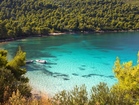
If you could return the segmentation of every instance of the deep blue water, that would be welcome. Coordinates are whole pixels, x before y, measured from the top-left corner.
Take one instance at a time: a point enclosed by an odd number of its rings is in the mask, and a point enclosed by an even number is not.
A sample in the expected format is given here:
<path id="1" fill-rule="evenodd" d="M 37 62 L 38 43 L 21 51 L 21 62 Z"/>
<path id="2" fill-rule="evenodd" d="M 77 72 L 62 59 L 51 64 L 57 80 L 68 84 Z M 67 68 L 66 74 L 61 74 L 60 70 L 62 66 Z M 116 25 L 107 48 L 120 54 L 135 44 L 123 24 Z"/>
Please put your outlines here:
<path id="1" fill-rule="evenodd" d="M 28 60 L 32 60 L 39 59 L 47 60 L 48 62 L 47 64 L 43 64 L 35 63 L 26 65 L 27 71 L 27 76 L 29 77 L 31 86 L 35 89 L 41 91 L 46 91 L 50 96 L 64 89 L 71 90 L 76 85 L 81 86 L 79 85 L 85 84 L 88 90 L 90 90 L 92 86 L 96 85 L 100 82 L 106 82 L 110 87 L 118 81 L 114 78 L 114 74 L 112 69 L 114 65 L 115 60 L 117 56 L 121 59 L 121 62 L 125 62 L 131 60 L 132 60 L 135 65 L 137 61 L 137 53 L 139 50 L 139 32 L 120 32 L 118 33 L 107 33 L 85 34 L 81 34 L 63 35 L 59 36 L 41 37 L 29 38 L 0 44 L 0 47 L 5 49 L 9 51 L 9 59 L 11 59 L 17 50 L 18 46 L 21 46 L 24 51 L 28 54 L 26 55 Z"/>

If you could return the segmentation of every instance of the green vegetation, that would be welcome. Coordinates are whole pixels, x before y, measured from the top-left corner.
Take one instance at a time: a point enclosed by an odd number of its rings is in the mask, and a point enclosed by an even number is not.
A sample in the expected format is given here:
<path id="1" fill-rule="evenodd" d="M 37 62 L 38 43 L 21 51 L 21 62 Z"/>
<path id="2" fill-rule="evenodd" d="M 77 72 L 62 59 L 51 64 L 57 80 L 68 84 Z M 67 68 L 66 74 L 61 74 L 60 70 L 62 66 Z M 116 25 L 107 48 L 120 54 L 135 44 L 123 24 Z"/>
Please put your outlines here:
<path id="1" fill-rule="evenodd" d="M 91 92 L 88 93 L 85 86 L 77 87 L 77 86 L 71 91 L 65 91 L 65 90 L 55 95 L 52 99 L 48 99 L 43 97 L 39 99 L 34 99 L 36 98 L 31 97 L 30 91 L 30 87 L 27 85 L 28 81 L 28 80 L 24 75 L 26 71 L 22 68 L 25 63 L 25 52 L 23 52 L 20 47 L 19 49 L 13 60 L 9 61 L 7 59 L 7 51 L 5 50 L 0 50 L 0 75 L 1 73 L 0 80 L 0 103 L 4 105 L 55 105 L 139 105 L 139 57 L 139 53 L 138 51 L 138 56 L 137 65 L 132 65 L 132 61 L 126 62 L 121 64 L 119 58 L 116 58 L 115 64 L 113 69 L 116 77 L 118 79 L 118 83 L 117 83 L 113 86 L 110 89 L 105 83 L 101 83 L 96 86 L 92 86 Z"/>
<path id="2" fill-rule="evenodd" d="M 87 31 L 95 32 L 98 31 L 111 31 L 132 30 L 138 30 L 139 28 L 139 4 L 138 0 L 1 0 L 0 3 L 0 39 L 12 38 L 28 36 L 33 35 L 46 35 L 51 32 L 67 32 L 76 31 L 80 32 Z"/>
<path id="3" fill-rule="evenodd" d="M 92 87 L 90 95 L 90 97 L 89 99 L 86 91 L 86 88 L 83 86 L 79 88 L 80 87 L 75 87 L 74 90 L 70 91 L 71 92 L 63 91 L 55 96 L 53 100 L 54 100 L 53 104 L 56 105 L 58 101 L 60 103 L 58 105 L 134 105 L 134 103 L 138 103 L 136 101 L 132 102 L 129 101 L 125 96 L 127 92 L 124 90 L 119 89 L 121 88 L 113 88 L 109 89 L 107 85 L 104 83 L 100 83 L 99 85 Z"/>
<path id="4" fill-rule="evenodd" d="M 17 53 L 14 58 L 10 61 L 7 60 L 7 53 L 9 53 L 5 50 L 0 50 L 0 102 L 4 102 L 8 100 L 11 95 L 12 95 L 14 91 L 19 90 L 20 94 L 26 97 L 30 97 L 31 95 L 30 90 L 31 92 L 31 89 L 28 84 L 28 78 L 27 78 L 23 75 L 27 72 L 26 71 L 23 67 L 25 64 L 25 55 L 26 53 L 22 51 L 20 47 L 19 48 L 19 49 Z"/>
<path id="5" fill-rule="evenodd" d="M 123 64 L 120 64 L 120 61 L 118 57 L 115 63 L 115 67 L 114 70 L 116 77 L 118 80 L 118 84 L 115 85 L 115 87 L 119 87 L 122 91 L 123 90 L 127 91 L 126 95 L 126 99 L 127 98 L 132 102 L 136 101 L 135 100 L 139 101 L 139 77 L 138 79 L 139 75 L 139 51 L 138 54 L 138 64 L 135 66 L 132 65 L 132 61 L 127 62 Z"/>

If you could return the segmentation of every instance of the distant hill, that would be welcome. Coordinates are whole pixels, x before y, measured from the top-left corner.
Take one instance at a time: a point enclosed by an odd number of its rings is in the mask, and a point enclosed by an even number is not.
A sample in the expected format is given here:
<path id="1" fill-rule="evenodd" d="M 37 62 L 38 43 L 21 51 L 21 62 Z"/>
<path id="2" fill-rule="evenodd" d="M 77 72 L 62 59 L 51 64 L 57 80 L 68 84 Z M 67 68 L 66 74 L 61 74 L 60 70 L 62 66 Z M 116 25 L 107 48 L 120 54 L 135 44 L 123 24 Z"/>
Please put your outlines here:
<path id="1" fill-rule="evenodd" d="M 132 30 L 138 30 L 139 28 L 139 1 L 137 0 L 0 0 L 0 38 L 3 39 L 13 37 L 17 37 L 42 34 L 47 34 L 51 32 L 64 32 L 79 31 L 77 32 L 89 31 L 93 32 L 100 31 L 111 31 Z"/>

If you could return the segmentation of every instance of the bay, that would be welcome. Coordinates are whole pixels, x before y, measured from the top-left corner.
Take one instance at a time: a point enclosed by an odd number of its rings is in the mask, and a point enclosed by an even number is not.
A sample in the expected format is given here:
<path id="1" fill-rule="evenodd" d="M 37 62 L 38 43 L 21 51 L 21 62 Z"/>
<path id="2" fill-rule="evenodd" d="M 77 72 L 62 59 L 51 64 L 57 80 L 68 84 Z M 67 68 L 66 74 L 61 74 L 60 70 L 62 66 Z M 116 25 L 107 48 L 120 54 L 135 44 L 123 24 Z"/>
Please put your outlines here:
<path id="1" fill-rule="evenodd" d="M 42 92 L 46 92 L 50 97 L 57 93 L 63 90 L 72 90 L 76 85 L 79 86 L 85 84 L 87 88 L 88 92 L 90 92 L 91 87 L 96 85 L 100 82 L 106 82 L 108 85 L 110 87 L 117 82 L 116 78 L 114 77 L 113 68 L 116 57 L 120 58 L 121 62 L 126 62 L 132 60 L 135 65 L 137 61 L 137 53 L 139 49 L 139 32 L 121 32 L 117 33 L 106 33 L 84 34 L 67 34 L 58 36 L 40 37 L 36 37 L 19 40 L 0 44 L 0 48 L 3 48 L 9 51 L 9 55 L 8 56 L 11 60 L 20 45 L 26 53 L 27 60 L 32 60 L 41 59 L 49 61 L 47 64 L 40 64 L 35 62 L 31 64 L 26 64 L 27 72 L 26 76 L 30 79 L 30 85 L 36 90 Z"/>

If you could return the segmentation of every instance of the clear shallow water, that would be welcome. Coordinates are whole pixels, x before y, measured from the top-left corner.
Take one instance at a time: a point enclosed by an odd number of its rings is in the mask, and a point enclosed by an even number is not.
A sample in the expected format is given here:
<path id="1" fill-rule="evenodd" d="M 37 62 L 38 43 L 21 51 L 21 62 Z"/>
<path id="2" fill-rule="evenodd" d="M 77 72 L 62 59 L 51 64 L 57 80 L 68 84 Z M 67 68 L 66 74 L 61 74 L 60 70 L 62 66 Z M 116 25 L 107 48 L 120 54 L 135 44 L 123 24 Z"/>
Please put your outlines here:
<path id="1" fill-rule="evenodd" d="M 85 84 L 89 92 L 92 86 L 99 84 L 99 82 L 105 82 L 110 86 L 117 82 L 115 78 L 112 70 L 114 63 L 115 60 L 117 56 L 120 57 L 121 61 L 124 62 L 131 60 L 133 60 L 136 65 L 137 57 L 137 53 L 139 49 L 139 32 L 125 32 L 123 33 L 116 33 L 90 34 L 83 35 L 81 34 L 54 36 L 39 38 L 31 38 L 19 40 L 17 41 L 0 44 L 0 48 L 3 48 L 9 51 L 10 55 L 9 56 L 10 59 L 13 56 L 19 46 L 21 46 L 24 51 L 26 51 L 27 55 L 27 59 L 34 59 L 32 60 L 39 59 L 43 59 L 48 61 L 48 63 L 46 64 L 41 64 L 37 63 L 29 64 L 26 67 L 28 71 L 27 72 L 26 76 L 28 76 L 29 77 L 31 86 L 36 90 L 49 93 L 47 94 L 51 96 L 52 96 L 56 93 L 64 89 L 69 90 L 73 89 L 74 85 L 82 86 L 80 85 Z"/>

